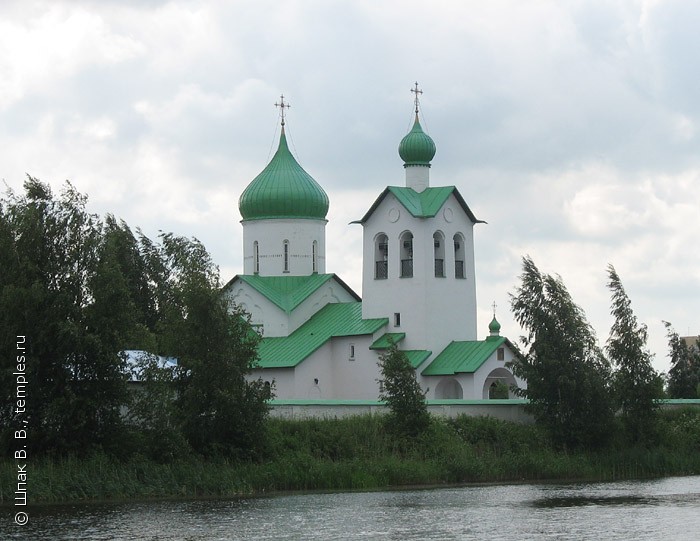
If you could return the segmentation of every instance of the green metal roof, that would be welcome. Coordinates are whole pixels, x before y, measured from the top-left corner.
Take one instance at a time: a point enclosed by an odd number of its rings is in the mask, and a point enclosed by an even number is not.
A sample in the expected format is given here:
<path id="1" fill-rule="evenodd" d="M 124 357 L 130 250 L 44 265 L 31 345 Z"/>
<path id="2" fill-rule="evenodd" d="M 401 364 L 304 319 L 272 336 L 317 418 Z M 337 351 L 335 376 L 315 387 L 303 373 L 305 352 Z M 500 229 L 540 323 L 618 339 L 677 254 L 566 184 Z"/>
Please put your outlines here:
<path id="1" fill-rule="evenodd" d="M 420 192 L 415 191 L 413 188 L 406 187 L 388 186 L 376 200 L 362 219 L 352 223 L 365 223 L 383 200 L 389 193 L 393 194 L 412 216 L 420 218 L 432 218 L 438 213 L 448 199 L 450 195 L 453 195 L 461 207 L 473 223 L 486 223 L 477 219 L 468 206 L 455 186 L 435 187 L 429 187 Z"/>
<path id="2" fill-rule="evenodd" d="M 334 337 L 363 335 L 372 334 L 388 324 L 388 318 L 368 319 L 362 319 L 362 305 L 359 301 L 349 303 L 334 303 L 328 304 L 311 317 L 308 321 L 287 337 L 277 337 L 263 338 L 258 349 L 259 360 L 257 365 L 262 368 L 284 368 L 296 366 L 329 340 Z"/>
<path id="3" fill-rule="evenodd" d="M 354 297 L 359 301 L 359 296 L 334 274 L 314 274 L 306 276 L 270 276 L 248 275 L 238 275 L 233 278 L 226 287 L 238 280 L 245 282 L 287 313 L 290 313 L 313 293 L 330 280 L 334 279 Z"/>
<path id="4" fill-rule="evenodd" d="M 412 367 L 416 370 L 433 352 L 426 350 L 402 350 L 408 359 Z"/>
<path id="5" fill-rule="evenodd" d="M 425 376 L 452 375 L 459 373 L 473 373 L 502 345 L 506 342 L 506 338 L 494 336 L 489 337 L 482 341 L 453 341 L 421 372 Z"/>
<path id="6" fill-rule="evenodd" d="M 455 189 L 454 185 L 445 187 L 439 187 L 427 188 L 420 192 L 416 192 L 414 189 L 405 187 L 389 187 L 389 190 L 414 217 L 434 217 Z"/>
<path id="7" fill-rule="evenodd" d="M 397 344 L 406 337 L 406 333 L 386 333 L 380 337 L 371 345 L 369 349 L 375 350 L 382 349 L 388 349 L 392 343 Z"/>
<path id="8" fill-rule="evenodd" d="M 265 168 L 248 186 L 241 195 L 239 201 L 239 210 L 244 220 L 279 218 L 325 219 L 329 206 L 328 196 L 318 183 L 300 166 L 289 150 L 283 128 L 282 130 L 278 150 Z"/>
<path id="9" fill-rule="evenodd" d="M 423 131 L 418 118 L 418 114 L 416 114 L 414 125 L 411 130 L 401 141 L 399 147 L 399 155 L 405 163 L 403 167 L 412 166 L 425 166 L 430 167 L 430 162 L 433 158 L 436 152 L 436 147 L 432 138 Z"/>

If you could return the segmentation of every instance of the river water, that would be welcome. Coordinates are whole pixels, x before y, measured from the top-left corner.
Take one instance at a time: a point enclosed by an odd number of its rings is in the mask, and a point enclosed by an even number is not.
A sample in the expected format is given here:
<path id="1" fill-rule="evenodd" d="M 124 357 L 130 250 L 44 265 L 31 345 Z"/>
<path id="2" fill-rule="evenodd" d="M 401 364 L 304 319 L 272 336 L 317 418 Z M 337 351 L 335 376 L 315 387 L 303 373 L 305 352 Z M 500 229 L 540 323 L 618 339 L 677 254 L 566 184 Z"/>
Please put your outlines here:
<path id="1" fill-rule="evenodd" d="M 700 540 L 700 476 L 605 483 L 491 485 L 453 488 L 352 493 L 320 493 L 226 500 L 87 504 L 29 508 L 29 523 L 21 527 L 13 523 L 9 512 L 0 526 L 0 539 L 29 541 L 86 540 L 191 541 L 276 540 L 523 540 L 537 539 L 596 540 Z"/>

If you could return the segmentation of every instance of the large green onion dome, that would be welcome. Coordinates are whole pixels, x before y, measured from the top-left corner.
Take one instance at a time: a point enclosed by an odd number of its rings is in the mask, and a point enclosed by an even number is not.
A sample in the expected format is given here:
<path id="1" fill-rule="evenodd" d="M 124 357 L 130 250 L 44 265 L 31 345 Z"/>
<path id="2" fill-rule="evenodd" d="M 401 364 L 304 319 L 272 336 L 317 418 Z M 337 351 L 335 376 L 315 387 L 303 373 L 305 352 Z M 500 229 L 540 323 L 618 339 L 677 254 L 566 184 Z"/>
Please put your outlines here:
<path id="1" fill-rule="evenodd" d="M 251 182 L 241 195 L 239 202 L 239 210 L 244 220 L 288 218 L 325 219 L 329 206 L 328 196 L 318 183 L 299 165 L 289 150 L 283 127 L 278 149 L 272 159 L 262 172 Z"/>
<path id="2" fill-rule="evenodd" d="M 436 152 L 436 147 L 434 142 L 431 137 L 424 132 L 420 124 L 417 113 L 412 130 L 401 140 L 399 147 L 399 155 L 404 162 L 404 167 L 409 166 L 430 166 L 430 162 L 433 158 Z"/>

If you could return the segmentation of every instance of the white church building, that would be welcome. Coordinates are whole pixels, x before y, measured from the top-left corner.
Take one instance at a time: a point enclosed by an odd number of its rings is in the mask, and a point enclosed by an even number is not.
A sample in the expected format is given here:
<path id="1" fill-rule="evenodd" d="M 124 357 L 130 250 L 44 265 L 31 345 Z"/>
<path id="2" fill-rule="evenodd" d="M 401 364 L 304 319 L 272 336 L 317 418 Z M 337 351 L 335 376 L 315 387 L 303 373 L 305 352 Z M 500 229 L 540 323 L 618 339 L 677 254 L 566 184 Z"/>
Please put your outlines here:
<path id="1" fill-rule="evenodd" d="M 430 186 L 430 167 L 437 147 L 421 127 L 416 86 L 415 124 L 399 144 L 399 154 L 404 163 L 405 185 L 385 187 L 363 217 L 356 222 L 363 227 L 362 298 L 337 275 L 326 271 L 326 229 L 329 198 L 321 186 L 301 167 L 288 148 L 284 129 L 286 104 L 281 100 L 282 126 L 278 150 L 260 174 L 251 181 L 238 200 L 243 230 L 243 273 L 230 280 L 224 289 L 227 298 L 247 311 L 262 334 L 258 367 L 251 376 L 274 383 L 277 399 L 349 399 L 376 400 L 380 391 L 378 359 L 392 341 L 406 354 L 428 399 L 489 399 L 499 382 L 524 387 L 524 382 L 514 377 L 506 365 L 518 352 L 511 342 L 500 334 L 500 325 L 494 316 L 482 339 L 478 339 L 474 249 L 474 225 L 480 223 L 455 186 Z"/>

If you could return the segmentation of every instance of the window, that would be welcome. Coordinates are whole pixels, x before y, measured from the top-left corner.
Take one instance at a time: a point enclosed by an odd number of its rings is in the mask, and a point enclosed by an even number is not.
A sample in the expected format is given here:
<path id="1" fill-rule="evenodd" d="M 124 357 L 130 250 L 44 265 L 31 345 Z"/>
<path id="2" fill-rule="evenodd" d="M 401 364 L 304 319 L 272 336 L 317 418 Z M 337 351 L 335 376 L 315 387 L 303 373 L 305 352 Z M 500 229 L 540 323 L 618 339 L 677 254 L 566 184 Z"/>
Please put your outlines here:
<path id="1" fill-rule="evenodd" d="M 290 241 L 286 240 L 283 243 L 283 272 L 288 273 L 289 271 L 289 242 Z"/>
<path id="2" fill-rule="evenodd" d="M 462 279 L 466 278 L 465 265 L 465 244 L 463 236 L 461 234 L 457 234 L 453 236 L 454 247 L 455 269 L 455 278 Z"/>
<path id="3" fill-rule="evenodd" d="M 439 232 L 435 232 L 433 236 L 434 252 L 434 269 L 435 277 L 445 277 L 445 267 L 444 265 L 445 261 L 444 236 Z"/>
<path id="4" fill-rule="evenodd" d="M 400 274 L 401 278 L 408 278 L 413 277 L 413 236 L 411 232 L 404 232 L 400 238 L 400 261 L 401 265 Z"/>
<path id="5" fill-rule="evenodd" d="M 318 271 L 317 254 L 317 249 L 318 245 L 317 241 L 313 241 L 312 246 L 312 273 L 317 273 Z"/>
<path id="6" fill-rule="evenodd" d="M 375 279 L 386 279 L 388 276 L 388 239 L 387 235 L 382 233 L 376 237 L 375 244 Z"/>
<path id="7" fill-rule="evenodd" d="M 255 241 L 253 245 L 253 252 L 254 266 L 253 270 L 254 274 L 258 274 L 259 272 L 259 246 L 258 241 Z"/>
<path id="8" fill-rule="evenodd" d="M 502 361 L 505 359 L 505 353 L 504 348 L 498 348 L 497 353 L 497 360 Z"/>
<path id="9" fill-rule="evenodd" d="M 396 327 L 400 327 L 401 323 L 401 314 L 399 313 L 394 313 L 394 326 Z"/>

